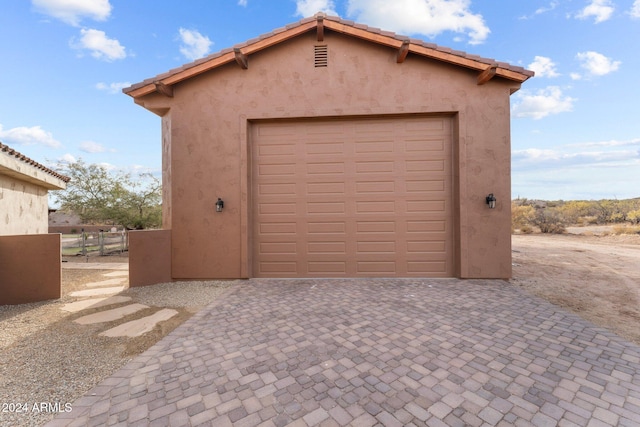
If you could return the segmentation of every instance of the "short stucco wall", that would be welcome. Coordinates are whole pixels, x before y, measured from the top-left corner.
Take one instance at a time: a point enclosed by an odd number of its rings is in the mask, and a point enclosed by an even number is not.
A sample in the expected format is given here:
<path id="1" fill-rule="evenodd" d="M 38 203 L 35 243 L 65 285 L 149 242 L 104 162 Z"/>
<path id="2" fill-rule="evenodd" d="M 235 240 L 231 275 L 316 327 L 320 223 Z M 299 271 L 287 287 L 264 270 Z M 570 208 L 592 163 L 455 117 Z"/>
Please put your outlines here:
<path id="1" fill-rule="evenodd" d="M 28 303 L 60 298 L 61 294 L 61 234 L 39 234 L 32 235 L 0 236 L 0 305 Z"/>
<path id="2" fill-rule="evenodd" d="M 172 281 L 171 266 L 171 230 L 147 230 L 143 231 L 135 231 L 129 232 L 129 287 L 135 287 L 144 286 L 168 282 Z"/>

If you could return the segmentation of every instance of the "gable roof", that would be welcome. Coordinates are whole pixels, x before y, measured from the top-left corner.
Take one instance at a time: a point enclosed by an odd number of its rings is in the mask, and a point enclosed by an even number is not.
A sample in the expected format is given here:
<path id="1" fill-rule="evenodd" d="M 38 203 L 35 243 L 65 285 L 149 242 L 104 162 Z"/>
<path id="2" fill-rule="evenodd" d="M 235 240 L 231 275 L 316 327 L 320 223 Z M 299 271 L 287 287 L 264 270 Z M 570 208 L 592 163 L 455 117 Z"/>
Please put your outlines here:
<path id="1" fill-rule="evenodd" d="M 64 189 L 70 178 L 55 171 L 35 161 L 4 144 L 0 143 L 0 175 L 7 175 L 23 181 L 27 181 L 50 189 Z"/>
<path id="2" fill-rule="evenodd" d="M 408 53 L 414 54 L 479 71 L 478 84 L 483 84 L 496 76 L 522 83 L 534 75 L 534 72 L 503 62 L 498 62 L 492 59 L 469 54 L 393 33 L 370 27 L 336 17 L 319 13 L 312 17 L 304 19 L 230 48 L 218 52 L 123 89 L 124 93 L 134 98 L 138 98 L 157 91 L 172 97 L 171 86 L 195 76 L 228 63 L 237 62 L 241 67 L 246 68 L 246 59 L 248 55 L 285 41 L 312 30 L 316 30 L 320 42 L 323 38 L 326 29 L 390 47 L 398 50 L 398 63 L 403 62 Z"/>

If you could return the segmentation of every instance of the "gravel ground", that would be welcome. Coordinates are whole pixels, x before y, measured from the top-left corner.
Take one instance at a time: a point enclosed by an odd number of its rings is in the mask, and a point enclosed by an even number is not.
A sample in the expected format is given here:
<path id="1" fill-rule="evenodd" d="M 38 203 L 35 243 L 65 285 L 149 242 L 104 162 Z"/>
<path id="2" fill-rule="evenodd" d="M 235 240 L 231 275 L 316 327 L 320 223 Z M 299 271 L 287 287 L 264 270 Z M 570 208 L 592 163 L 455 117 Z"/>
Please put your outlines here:
<path id="1" fill-rule="evenodd" d="M 201 308 L 213 301 L 238 281 L 177 282 L 124 290 L 121 295 L 131 296 L 133 301 L 148 305 L 152 308 L 141 311 L 118 321 L 91 325 L 78 325 L 72 319 L 105 309 L 84 310 L 80 313 L 68 313 L 61 310 L 62 305 L 78 299 L 67 295 L 74 290 L 85 289 L 84 284 L 107 279 L 104 275 L 110 270 L 78 270 L 64 268 L 62 296 L 61 300 L 11 306 L 0 306 L 0 426 L 40 426 L 52 419 L 58 409 L 62 410 L 105 378 L 123 366 L 136 355 L 143 352 L 190 317 Z M 151 314 L 158 307 L 175 308 L 179 314 L 171 319 L 158 325 L 154 330 L 138 338 L 114 338 L 100 337 L 99 333 L 121 323 Z"/>

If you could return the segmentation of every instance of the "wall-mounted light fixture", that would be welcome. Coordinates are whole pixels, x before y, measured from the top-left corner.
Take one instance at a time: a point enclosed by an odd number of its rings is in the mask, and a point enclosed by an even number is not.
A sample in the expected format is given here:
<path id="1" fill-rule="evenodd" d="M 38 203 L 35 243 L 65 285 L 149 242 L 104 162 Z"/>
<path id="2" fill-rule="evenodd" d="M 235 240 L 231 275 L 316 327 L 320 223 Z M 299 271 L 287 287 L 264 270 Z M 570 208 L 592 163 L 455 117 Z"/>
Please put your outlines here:
<path id="1" fill-rule="evenodd" d="M 486 198 L 486 202 L 489 206 L 490 209 L 494 209 L 496 206 L 496 199 L 493 193 L 490 193 Z"/>
<path id="2" fill-rule="evenodd" d="M 218 198 L 216 204 L 216 212 L 222 212 L 222 211 L 224 207 L 224 203 L 222 199 L 220 198 Z"/>

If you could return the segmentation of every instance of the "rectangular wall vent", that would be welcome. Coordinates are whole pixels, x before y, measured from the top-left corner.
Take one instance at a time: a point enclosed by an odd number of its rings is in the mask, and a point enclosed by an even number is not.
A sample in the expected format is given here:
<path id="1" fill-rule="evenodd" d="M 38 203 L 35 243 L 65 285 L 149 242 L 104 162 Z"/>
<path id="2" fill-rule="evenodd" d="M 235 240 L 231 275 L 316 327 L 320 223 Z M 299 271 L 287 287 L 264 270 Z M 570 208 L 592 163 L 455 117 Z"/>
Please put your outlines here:
<path id="1" fill-rule="evenodd" d="M 316 68 L 321 67 L 328 67 L 328 45 L 314 45 L 315 53 L 315 57 L 314 64 Z"/>

